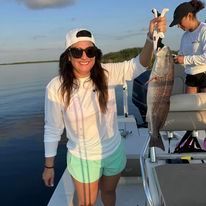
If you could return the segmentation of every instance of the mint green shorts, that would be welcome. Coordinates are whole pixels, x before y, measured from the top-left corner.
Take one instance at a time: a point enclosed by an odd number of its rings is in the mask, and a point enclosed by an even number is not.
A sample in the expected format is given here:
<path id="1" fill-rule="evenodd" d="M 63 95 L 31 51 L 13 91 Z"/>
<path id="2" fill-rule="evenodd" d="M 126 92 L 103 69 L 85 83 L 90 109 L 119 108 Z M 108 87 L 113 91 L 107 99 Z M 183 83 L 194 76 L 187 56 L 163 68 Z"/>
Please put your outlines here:
<path id="1" fill-rule="evenodd" d="M 78 181 L 82 183 L 89 183 L 94 182 L 101 178 L 102 175 L 109 176 L 113 176 L 118 174 L 122 172 L 126 165 L 126 155 L 123 147 L 121 143 L 120 145 L 114 153 L 104 159 L 100 160 L 87 160 L 79 158 L 75 156 L 70 153 L 68 153 L 67 158 L 67 168 L 71 176 Z"/>

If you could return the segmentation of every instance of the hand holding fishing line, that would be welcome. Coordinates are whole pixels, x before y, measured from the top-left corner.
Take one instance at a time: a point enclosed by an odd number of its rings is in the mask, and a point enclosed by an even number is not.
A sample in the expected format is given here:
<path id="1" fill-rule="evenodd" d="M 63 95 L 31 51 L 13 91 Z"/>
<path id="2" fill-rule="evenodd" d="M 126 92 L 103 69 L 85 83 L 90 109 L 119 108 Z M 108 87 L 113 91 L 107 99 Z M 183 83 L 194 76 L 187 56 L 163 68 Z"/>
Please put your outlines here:
<path id="1" fill-rule="evenodd" d="M 153 39 L 154 51 L 156 51 L 157 47 L 157 45 L 159 38 L 164 38 L 164 32 L 160 31 L 158 33 L 158 31 L 157 27 L 156 27 L 153 32 Z M 165 15 L 169 10 L 168 8 L 164 8 L 161 13 L 160 16 L 160 17 L 164 17 Z M 154 7 L 152 10 L 153 14 L 154 12 L 154 16 L 156 19 L 159 15 L 158 16 L 158 12 Z"/>
<path id="2" fill-rule="evenodd" d="M 166 8 L 163 9 L 161 14 L 159 14 L 159 13 L 155 8 L 151 11 L 154 13 L 154 17 L 157 18 L 158 16 L 162 17 L 166 16 L 165 15 L 169 10 L 170 9 Z M 162 32 L 158 32 L 157 29 L 157 27 L 154 31 L 155 33 L 155 30 L 160 38 L 164 38 L 164 33 Z"/>

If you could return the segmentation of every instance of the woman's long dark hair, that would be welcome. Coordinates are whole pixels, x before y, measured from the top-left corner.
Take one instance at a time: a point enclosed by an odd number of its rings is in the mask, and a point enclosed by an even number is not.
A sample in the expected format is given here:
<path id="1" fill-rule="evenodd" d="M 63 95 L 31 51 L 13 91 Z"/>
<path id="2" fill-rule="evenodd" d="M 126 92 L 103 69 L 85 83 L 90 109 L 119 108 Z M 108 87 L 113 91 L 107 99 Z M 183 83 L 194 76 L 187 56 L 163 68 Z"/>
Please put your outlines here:
<path id="1" fill-rule="evenodd" d="M 99 105 L 102 113 L 105 113 L 107 109 L 108 93 L 108 79 L 106 74 L 106 70 L 102 68 L 101 63 L 102 54 L 101 50 L 97 48 L 97 53 L 95 57 L 95 63 L 92 69 L 91 70 L 90 77 L 94 85 L 98 95 Z M 61 85 L 61 91 L 62 97 L 66 104 L 66 107 L 68 107 L 70 102 L 72 91 L 73 93 L 74 89 L 78 89 L 78 85 L 73 71 L 73 67 L 68 57 L 69 53 L 67 48 L 60 56 L 59 63 L 59 73 L 62 84 Z"/>

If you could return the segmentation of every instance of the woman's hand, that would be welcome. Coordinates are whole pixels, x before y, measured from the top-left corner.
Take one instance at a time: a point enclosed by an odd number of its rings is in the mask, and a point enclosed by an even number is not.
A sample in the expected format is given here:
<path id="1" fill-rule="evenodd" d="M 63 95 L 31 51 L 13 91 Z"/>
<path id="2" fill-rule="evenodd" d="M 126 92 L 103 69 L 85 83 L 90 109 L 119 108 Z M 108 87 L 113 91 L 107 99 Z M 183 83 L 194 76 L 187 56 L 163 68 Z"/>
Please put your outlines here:
<path id="1" fill-rule="evenodd" d="M 174 63 L 177 64 L 184 64 L 184 56 L 182 55 L 176 55 L 174 58 Z"/>
<path id="2" fill-rule="evenodd" d="M 43 175 L 42 173 L 42 178 L 44 182 L 47 187 L 53 187 L 54 185 L 54 168 L 51 168 L 47 169 L 49 168 L 44 168 Z"/>
<path id="3" fill-rule="evenodd" d="M 166 18 L 164 17 L 158 17 L 156 18 L 155 18 L 150 21 L 149 28 L 148 36 L 150 40 L 146 42 L 140 54 L 140 61 L 141 65 L 145 67 L 149 67 L 151 65 L 151 61 L 153 56 L 153 33 L 154 29 L 157 29 L 159 33 L 160 32 L 166 32 L 167 23 L 166 22 Z"/>
<path id="4" fill-rule="evenodd" d="M 149 26 L 149 36 L 152 37 L 153 35 L 154 30 L 157 29 L 158 32 L 162 32 L 165 33 L 167 28 L 167 23 L 165 15 L 164 17 L 158 17 L 151 20 Z"/>

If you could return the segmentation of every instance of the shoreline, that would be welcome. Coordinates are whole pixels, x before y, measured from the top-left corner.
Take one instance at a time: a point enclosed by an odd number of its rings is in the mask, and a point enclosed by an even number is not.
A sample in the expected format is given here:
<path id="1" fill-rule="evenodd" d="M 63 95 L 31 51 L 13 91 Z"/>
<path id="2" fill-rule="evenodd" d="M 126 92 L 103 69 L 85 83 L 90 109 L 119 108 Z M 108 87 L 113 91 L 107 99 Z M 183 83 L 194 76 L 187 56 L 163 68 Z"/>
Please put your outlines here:
<path id="1" fill-rule="evenodd" d="M 31 64 L 36 63 L 34 64 L 39 63 L 47 63 L 58 62 L 58 60 L 45 60 L 43 61 L 34 61 L 20 62 L 5 63 L 0 63 L 0 66 L 11 65 L 26 64 Z"/>

